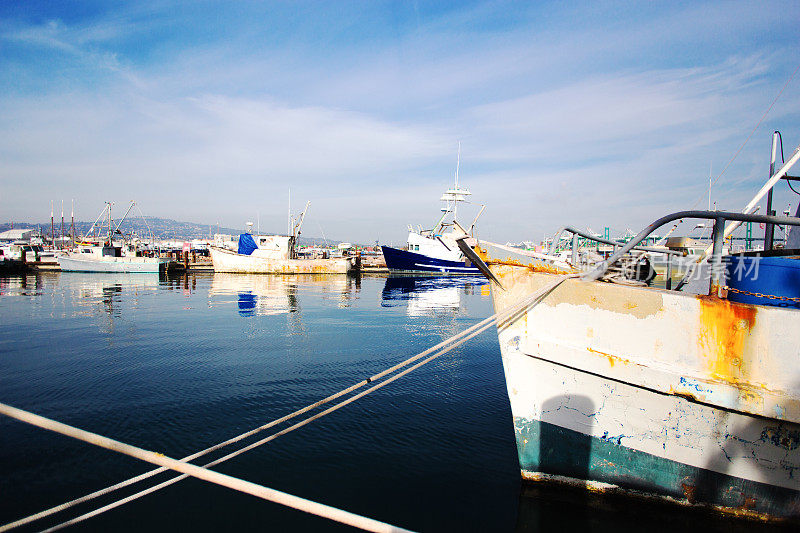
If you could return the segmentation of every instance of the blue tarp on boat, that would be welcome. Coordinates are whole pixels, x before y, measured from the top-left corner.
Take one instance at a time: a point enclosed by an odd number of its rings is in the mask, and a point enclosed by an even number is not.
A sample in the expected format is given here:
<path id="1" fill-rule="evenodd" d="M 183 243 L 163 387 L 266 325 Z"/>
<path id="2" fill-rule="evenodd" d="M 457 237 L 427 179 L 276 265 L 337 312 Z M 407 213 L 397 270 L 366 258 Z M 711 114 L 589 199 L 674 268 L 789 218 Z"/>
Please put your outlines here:
<path id="1" fill-rule="evenodd" d="M 248 233 L 244 233 L 239 235 L 238 253 L 244 255 L 251 255 L 253 251 L 257 249 L 257 246 L 252 235 Z"/>

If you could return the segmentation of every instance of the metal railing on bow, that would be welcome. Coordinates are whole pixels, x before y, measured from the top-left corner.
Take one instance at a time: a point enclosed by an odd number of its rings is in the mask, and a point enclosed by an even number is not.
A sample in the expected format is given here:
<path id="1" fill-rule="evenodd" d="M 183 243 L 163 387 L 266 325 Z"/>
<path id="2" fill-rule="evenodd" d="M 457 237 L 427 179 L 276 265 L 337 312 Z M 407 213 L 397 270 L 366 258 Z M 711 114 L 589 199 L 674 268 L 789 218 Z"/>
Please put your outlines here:
<path id="1" fill-rule="evenodd" d="M 633 249 L 653 232 L 662 226 L 676 220 L 683 219 L 701 219 L 714 220 L 713 242 L 705 254 L 698 258 L 698 262 L 704 260 L 710 250 L 711 280 L 708 294 L 717 294 L 720 288 L 724 283 L 724 271 L 722 261 L 723 244 L 726 233 L 730 234 L 734 227 L 725 227 L 727 221 L 734 221 L 736 226 L 743 222 L 749 222 L 788 226 L 800 226 L 800 218 L 795 217 L 748 214 L 735 212 L 715 211 L 681 211 L 660 218 L 649 225 L 627 243 L 617 250 L 607 259 L 599 263 L 596 268 L 583 276 L 583 280 L 597 280 L 618 260 Z M 691 269 L 675 289 L 679 290 L 685 283 L 686 279 L 691 273 Z"/>

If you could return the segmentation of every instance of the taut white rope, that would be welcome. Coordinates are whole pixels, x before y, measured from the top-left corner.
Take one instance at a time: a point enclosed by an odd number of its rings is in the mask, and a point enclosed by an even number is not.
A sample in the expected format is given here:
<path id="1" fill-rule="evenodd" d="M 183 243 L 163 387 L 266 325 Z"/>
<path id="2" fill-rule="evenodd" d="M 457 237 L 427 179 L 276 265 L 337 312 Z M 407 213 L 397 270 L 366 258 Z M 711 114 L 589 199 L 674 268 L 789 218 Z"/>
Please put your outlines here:
<path id="1" fill-rule="evenodd" d="M 404 529 L 285 493 L 260 485 L 171 458 L 159 453 L 132 446 L 100 435 L 83 430 L 19 409 L 0 403 L 0 413 L 24 422 L 148 462 L 264 499 L 362 529 L 375 532 L 408 532 Z"/>

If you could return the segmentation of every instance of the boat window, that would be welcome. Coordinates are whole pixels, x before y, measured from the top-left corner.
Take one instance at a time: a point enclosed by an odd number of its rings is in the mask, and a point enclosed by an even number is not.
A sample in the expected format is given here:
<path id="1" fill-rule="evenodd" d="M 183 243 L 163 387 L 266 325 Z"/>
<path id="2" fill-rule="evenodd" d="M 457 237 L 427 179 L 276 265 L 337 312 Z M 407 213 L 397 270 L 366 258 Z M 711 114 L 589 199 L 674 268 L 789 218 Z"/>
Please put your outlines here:
<path id="1" fill-rule="evenodd" d="M 83 249 L 82 248 L 81 253 L 90 253 L 92 252 L 88 249 Z"/>

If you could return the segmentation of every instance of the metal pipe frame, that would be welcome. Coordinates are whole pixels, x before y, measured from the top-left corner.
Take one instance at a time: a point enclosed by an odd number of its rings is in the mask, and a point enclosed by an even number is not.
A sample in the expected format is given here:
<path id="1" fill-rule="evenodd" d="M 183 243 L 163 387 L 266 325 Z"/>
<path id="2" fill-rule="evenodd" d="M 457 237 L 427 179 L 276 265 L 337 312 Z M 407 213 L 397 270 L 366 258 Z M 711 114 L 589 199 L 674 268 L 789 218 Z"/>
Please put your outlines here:
<path id="1" fill-rule="evenodd" d="M 594 236 L 570 226 L 563 227 L 556 233 L 550 248 L 549 255 L 554 255 L 556 243 L 560 240 L 561 236 L 565 231 L 584 238 L 601 243 L 614 246 L 616 248 L 624 245 L 621 243 Z M 663 249 L 648 247 L 643 247 L 635 246 L 636 250 L 676 255 L 683 255 L 682 253 L 674 250 Z"/>
<path id="2" fill-rule="evenodd" d="M 610 266 L 634 248 L 654 231 L 667 223 L 681 219 L 707 219 L 715 221 L 713 250 L 712 264 L 721 263 L 721 255 L 723 242 L 725 222 L 729 220 L 744 222 L 769 223 L 783 225 L 800 226 L 800 218 L 793 217 L 747 214 L 736 212 L 712 211 L 681 211 L 660 218 L 649 225 L 610 257 L 601 263 L 592 271 L 584 275 L 582 279 L 589 281 L 596 280 L 602 276 Z M 714 272 L 714 276 L 723 274 Z"/>

